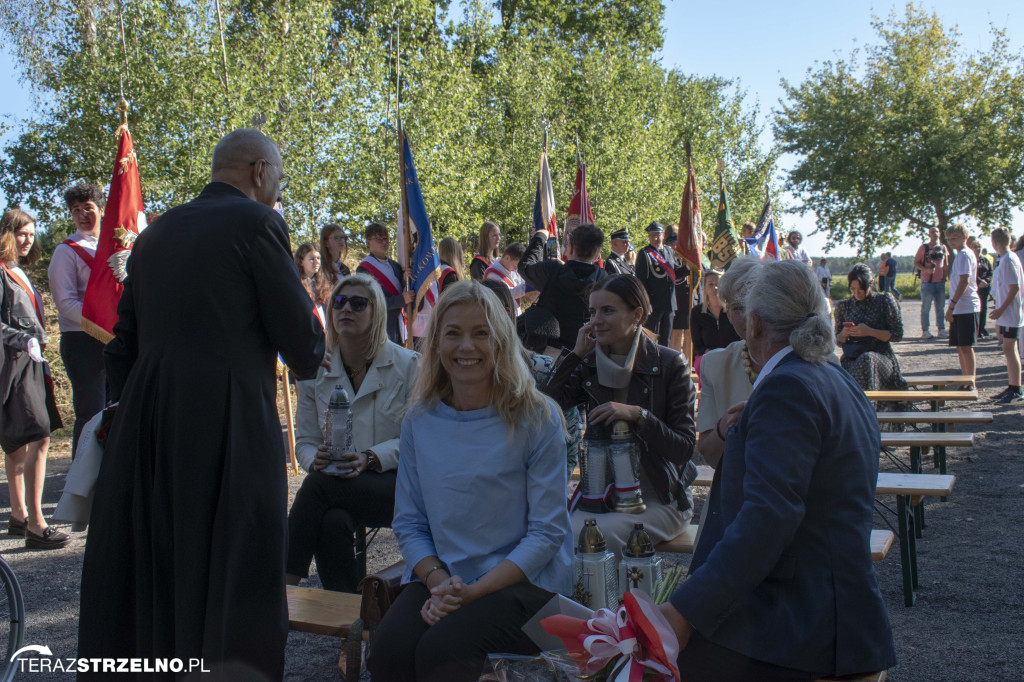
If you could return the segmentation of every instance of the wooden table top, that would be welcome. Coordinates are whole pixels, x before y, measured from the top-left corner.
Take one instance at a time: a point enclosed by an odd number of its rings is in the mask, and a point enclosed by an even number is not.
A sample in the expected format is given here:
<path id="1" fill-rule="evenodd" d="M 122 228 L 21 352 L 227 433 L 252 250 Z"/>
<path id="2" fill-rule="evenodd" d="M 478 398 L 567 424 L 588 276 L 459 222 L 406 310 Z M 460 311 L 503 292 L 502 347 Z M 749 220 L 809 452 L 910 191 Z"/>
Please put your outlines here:
<path id="1" fill-rule="evenodd" d="M 866 391 L 865 394 L 869 400 L 878 401 L 905 401 L 909 402 L 932 401 L 977 401 L 979 397 L 976 389 L 970 390 L 951 390 L 947 391 L 921 390 L 891 391 Z"/>
<path id="2" fill-rule="evenodd" d="M 941 412 L 919 411 L 910 411 L 908 412 L 878 412 L 877 416 L 880 423 L 933 423 L 952 424 L 989 423 L 993 422 L 993 413 L 984 411 L 972 412 Z"/>
<path id="3" fill-rule="evenodd" d="M 883 447 L 928 447 L 933 446 L 956 447 L 972 447 L 974 443 L 974 434 L 962 432 L 912 432 L 890 433 L 886 432 L 881 434 L 881 443 Z"/>
<path id="4" fill-rule="evenodd" d="M 951 492 L 955 482 L 955 475 L 927 474 L 907 474 L 882 472 L 878 474 L 876 494 L 948 496 Z M 698 466 L 698 476 L 692 485 L 699 486 L 711 486 L 714 470 L 708 466 Z"/>
<path id="5" fill-rule="evenodd" d="M 974 385 L 974 378 L 966 375 L 920 375 L 916 376 L 904 376 L 904 378 L 910 386 L 922 386 L 926 385 L 935 386 Z"/>

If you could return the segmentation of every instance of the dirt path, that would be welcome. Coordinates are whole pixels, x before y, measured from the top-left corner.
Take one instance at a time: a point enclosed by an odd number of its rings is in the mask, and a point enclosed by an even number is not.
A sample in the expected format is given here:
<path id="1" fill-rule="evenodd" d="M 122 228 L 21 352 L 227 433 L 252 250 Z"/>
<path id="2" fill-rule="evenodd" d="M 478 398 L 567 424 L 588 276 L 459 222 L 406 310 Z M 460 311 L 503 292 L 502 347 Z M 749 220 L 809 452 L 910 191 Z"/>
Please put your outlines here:
<path id="1" fill-rule="evenodd" d="M 975 448 L 949 452 L 949 470 L 957 476 L 956 490 L 945 504 L 933 498 L 926 501 L 928 527 L 918 545 L 921 584 L 916 607 L 903 607 L 898 547 L 876 567 L 895 633 L 899 665 L 890 672 L 892 682 L 950 680 L 1018 680 L 1024 677 L 1024 647 L 1020 635 L 1020 620 L 1024 605 L 1024 407 L 1003 407 L 984 402 L 960 408 L 991 410 L 996 416 L 994 424 L 976 426 L 977 442 Z M 60 658 L 74 657 L 76 649 L 79 580 L 86 535 L 77 533 L 67 548 L 46 553 L 25 551 L 22 541 L 0 535 L 0 551 L 21 580 L 28 611 L 26 644 L 46 645 Z M 896 346 L 905 374 L 958 373 L 955 352 L 938 340 L 920 340 L 919 302 L 903 303 L 907 339 Z M 288 642 L 286 680 L 334 679 L 340 642 L 332 638 L 291 632 Z M 1007 383 L 1003 360 L 994 341 L 979 345 L 978 386 L 983 397 L 1002 389 Z M 46 481 L 45 510 L 53 512 L 70 462 L 66 445 L 54 448 Z M 384 530 L 369 550 L 370 570 L 387 565 L 399 557 L 392 533 Z M 0 486 L 0 519 L 6 519 L 9 506 L 6 486 Z M 19 677 L 34 680 L 68 680 L 67 674 L 36 674 Z M 289 477 L 290 492 L 293 496 L 303 477 Z M 309 583 L 319 585 L 314 574 Z"/>

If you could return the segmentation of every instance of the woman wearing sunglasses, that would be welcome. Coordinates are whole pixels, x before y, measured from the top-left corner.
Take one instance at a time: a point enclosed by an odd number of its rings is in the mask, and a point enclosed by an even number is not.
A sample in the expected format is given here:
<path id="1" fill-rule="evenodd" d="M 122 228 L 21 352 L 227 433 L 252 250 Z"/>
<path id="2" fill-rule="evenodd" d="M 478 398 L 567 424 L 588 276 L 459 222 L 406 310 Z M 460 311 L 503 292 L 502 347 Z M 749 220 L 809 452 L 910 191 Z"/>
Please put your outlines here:
<path id="1" fill-rule="evenodd" d="M 296 496 L 288 517 L 289 545 L 286 580 L 293 585 L 308 575 L 311 559 L 316 555 L 318 572 L 325 589 L 354 593 L 361 578 L 354 553 L 354 532 L 360 526 L 390 526 L 393 513 L 400 427 L 405 404 L 417 372 L 419 355 L 389 341 L 386 332 L 386 308 L 382 290 L 368 275 L 356 274 L 341 278 L 330 295 L 327 322 L 327 349 L 330 359 L 330 369 L 321 368 L 314 380 L 298 383 L 296 455 L 300 463 L 309 473 Z M 353 452 L 345 453 L 343 467 L 352 469 L 348 475 L 329 475 L 322 471 L 330 462 L 322 431 L 325 413 L 331 393 L 340 384 L 350 396 L 353 419 Z"/>

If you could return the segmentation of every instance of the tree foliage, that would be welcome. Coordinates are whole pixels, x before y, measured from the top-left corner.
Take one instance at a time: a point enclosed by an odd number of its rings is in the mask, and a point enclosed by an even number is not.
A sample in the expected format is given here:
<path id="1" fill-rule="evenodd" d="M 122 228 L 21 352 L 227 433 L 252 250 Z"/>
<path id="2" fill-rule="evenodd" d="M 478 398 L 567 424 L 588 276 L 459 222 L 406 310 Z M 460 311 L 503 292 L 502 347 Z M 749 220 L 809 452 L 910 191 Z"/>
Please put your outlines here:
<path id="1" fill-rule="evenodd" d="M 368 220 L 394 222 L 399 197 L 396 84 L 400 70 L 401 118 L 412 144 L 428 210 L 439 236 L 471 237 L 485 219 L 496 220 L 519 240 L 528 236 L 543 130 L 547 125 L 556 200 L 564 216 L 575 175 L 575 140 L 587 164 L 595 217 L 604 228 L 628 227 L 639 237 L 650 220 L 676 221 L 685 174 L 682 142 L 691 138 L 708 216 L 716 210 L 714 164 L 725 157 L 737 213 L 755 220 L 763 200 L 763 188 L 775 169 L 776 153 L 759 147 L 757 111 L 727 79 L 693 77 L 662 67 L 655 54 L 661 43 L 662 4 L 650 1 L 500 3 L 497 19 L 491 0 L 466 0 L 458 22 L 449 18 L 447 1 L 408 0 L 397 6 L 373 0 L 220 0 L 188 0 L 9 0 L 0 9 L 0 29 L 15 45 L 23 79 L 34 88 L 40 106 L 22 125 L 19 137 L 5 148 L 0 183 L 10 200 L 35 209 L 44 228 L 68 225 L 56 197 L 74 180 L 109 181 L 121 87 L 131 104 L 129 122 L 136 145 L 147 209 L 158 211 L 192 198 L 206 182 L 213 148 L 220 136 L 240 126 L 257 126 L 280 144 L 291 181 L 285 196 L 285 215 L 296 239 L 310 239 L 324 222 L 337 221 L 358 232 Z M 397 46 L 396 23 L 401 25 L 401 50 Z"/>
<path id="2" fill-rule="evenodd" d="M 904 16 L 873 21 L 881 42 L 865 48 L 863 64 L 856 50 L 849 59 L 824 63 L 797 87 L 783 81 L 788 100 L 776 115 L 774 130 L 783 150 L 803 157 L 789 177 L 789 188 L 804 201 L 804 210 L 812 209 L 829 235 L 829 245 L 845 242 L 867 253 L 887 244 L 895 244 L 905 228 L 922 235 L 930 225 L 943 230 L 951 220 L 971 218 L 984 228 L 1009 220 L 1011 209 L 1022 205 L 1024 186 L 1024 59 L 1010 51 L 1005 34 L 993 27 L 991 44 L 985 52 L 967 53 L 960 46 L 956 29 L 945 29 L 937 16 L 908 4 Z"/>

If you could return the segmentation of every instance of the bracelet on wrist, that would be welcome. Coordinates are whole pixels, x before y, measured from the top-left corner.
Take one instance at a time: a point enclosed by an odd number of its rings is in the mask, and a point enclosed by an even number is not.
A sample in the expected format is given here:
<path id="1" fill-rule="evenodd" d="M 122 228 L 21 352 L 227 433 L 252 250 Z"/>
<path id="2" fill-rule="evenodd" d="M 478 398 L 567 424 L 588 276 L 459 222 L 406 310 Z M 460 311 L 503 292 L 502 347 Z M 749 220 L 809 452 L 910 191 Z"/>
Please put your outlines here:
<path id="1" fill-rule="evenodd" d="M 720 439 L 724 442 L 725 439 L 726 441 L 726 436 L 722 434 L 721 429 L 721 420 L 719 420 L 719 421 L 716 425 L 716 433 Z"/>
<path id="2" fill-rule="evenodd" d="M 429 577 L 433 572 L 440 569 L 444 569 L 444 566 L 441 564 L 436 564 L 427 571 L 422 580 L 425 585 Z"/>

